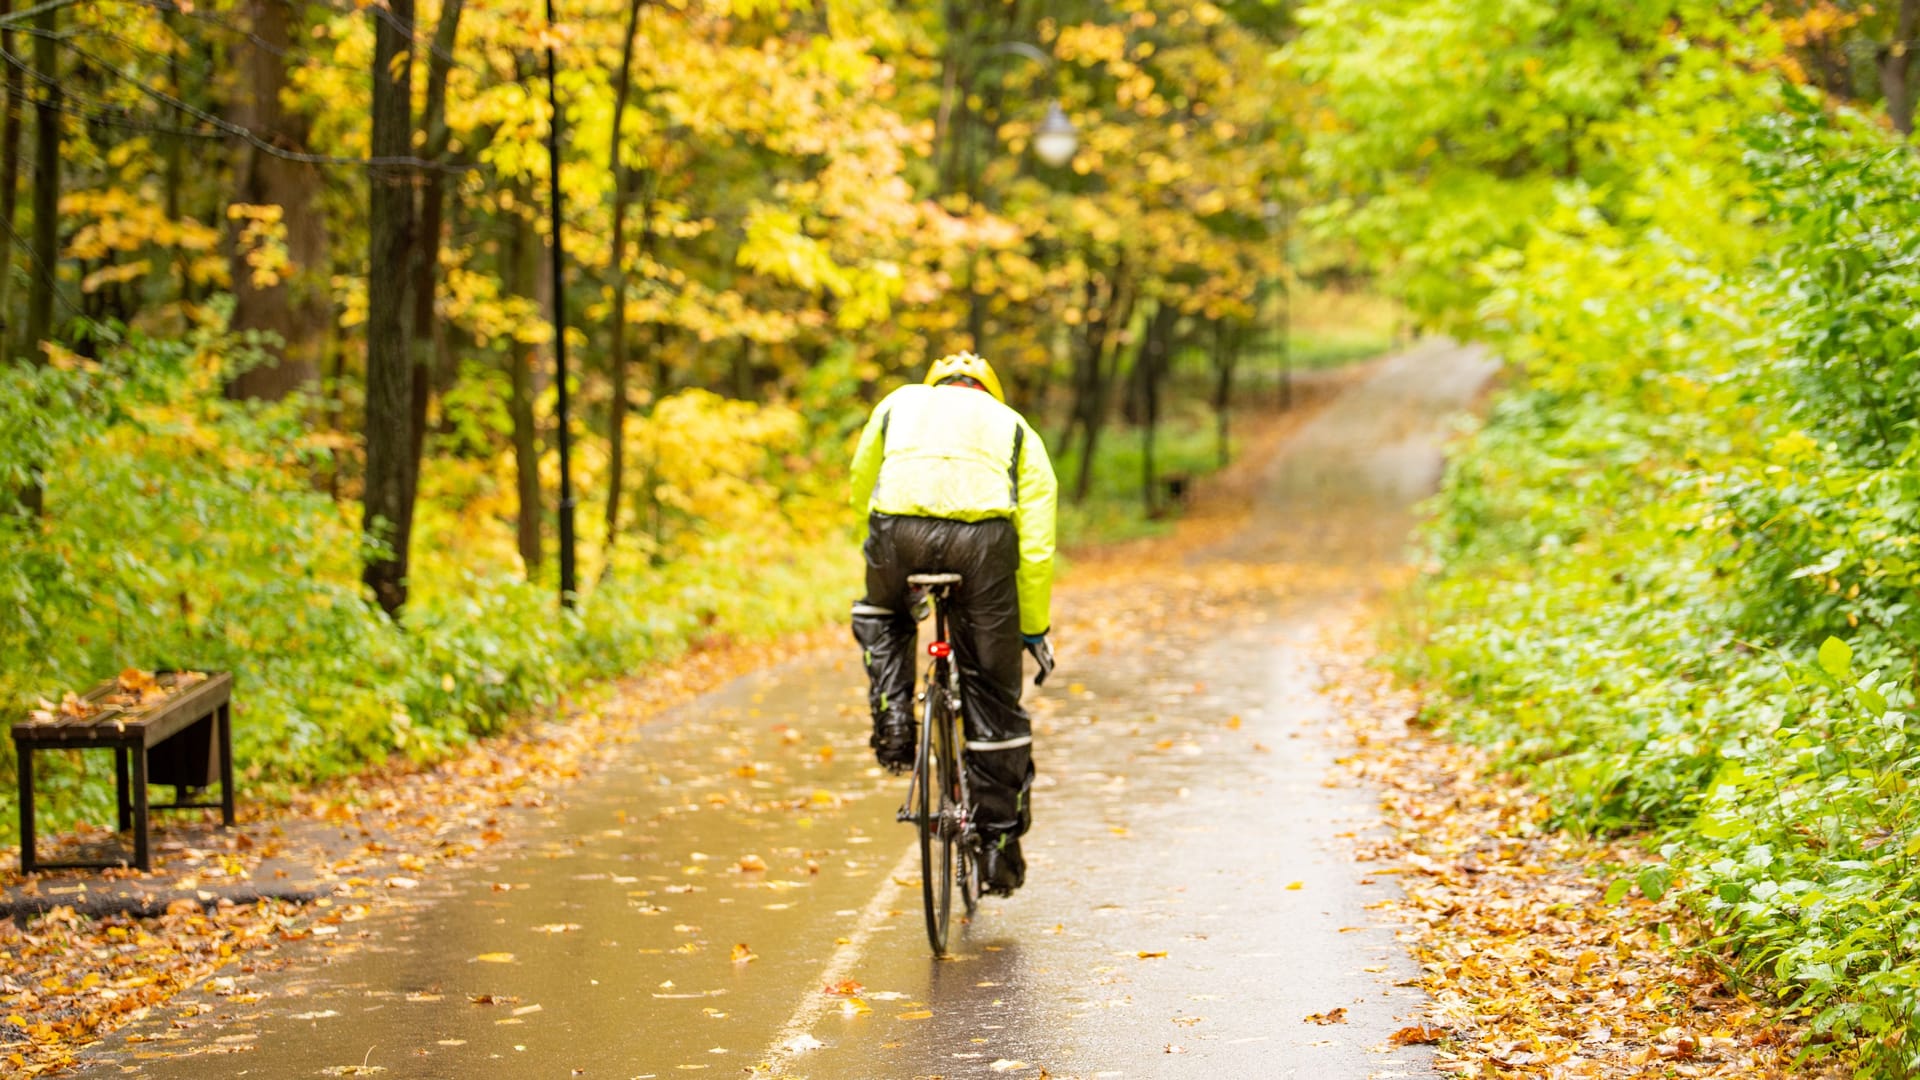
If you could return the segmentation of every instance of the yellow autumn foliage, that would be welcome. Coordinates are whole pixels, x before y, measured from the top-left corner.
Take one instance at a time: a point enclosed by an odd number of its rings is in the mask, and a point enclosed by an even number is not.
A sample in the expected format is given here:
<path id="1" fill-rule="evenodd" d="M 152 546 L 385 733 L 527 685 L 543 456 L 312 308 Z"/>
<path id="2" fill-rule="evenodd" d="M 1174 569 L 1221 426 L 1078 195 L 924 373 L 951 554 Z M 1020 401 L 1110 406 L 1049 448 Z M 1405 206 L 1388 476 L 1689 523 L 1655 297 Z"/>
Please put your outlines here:
<path id="1" fill-rule="evenodd" d="M 782 519 L 780 486 L 775 482 L 783 455 L 798 448 L 805 432 L 801 415 L 786 406 L 728 399 L 702 389 L 687 389 L 661 400 L 651 415 L 634 421 L 627 440 L 646 479 L 641 498 L 660 508 L 664 515 L 699 522 L 703 529 L 716 532 L 763 528 Z"/>

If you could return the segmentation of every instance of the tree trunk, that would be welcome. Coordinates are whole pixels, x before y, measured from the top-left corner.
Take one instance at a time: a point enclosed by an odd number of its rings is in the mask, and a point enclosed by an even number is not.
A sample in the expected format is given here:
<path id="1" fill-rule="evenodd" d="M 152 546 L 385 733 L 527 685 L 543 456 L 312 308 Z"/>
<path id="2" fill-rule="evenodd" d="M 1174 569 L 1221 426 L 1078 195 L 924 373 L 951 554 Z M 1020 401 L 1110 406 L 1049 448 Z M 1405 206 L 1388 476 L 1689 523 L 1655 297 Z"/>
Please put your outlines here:
<path id="1" fill-rule="evenodd" d="M 1237 361 L 1237 329 L 1223 319 L 1214 323 L 1213 360 L 1216 376 L 1212 402 L 1215 419 L 1218 465 L 1223 469 L 1230 464 L 1230 418 L 1235 369 Z"/>
<path id="2" fill-rule="evenodd" d="M 1117 374 L 1120 352 L 1116 344 L 1120 334 L 1125 332 L 1131 321 L 1135 290 L 1130 287 L 1121 271 L 1116 270 L 1109 297 L 1111 308 L 1105 317 L 1100 350 L 1089 355 L 1089 379 L 1084 396 L 1084 414 L 1081 420 L 1082 446 L 1073 495 L 1074 501 L 1084 501 L 1091 491 L 1094 458 L 1110 408 L 1111 386 Z"/>
<path id="3" fill-rule="evenodd" d="M 1156 444 L 1161 382 L 1168 368 L 1169 338 L 1179 315 L 1179 308 L 1161 300 L 1157 304 L 1136 357 L 1139 384 L 1142 434 L 1142 505 L 1147 517 L 1159 514 Z"/>
<path id="4" fill-rule="evenodd" d="M 58 200 L 61 186 L 60 169 L 61 115 L 65 104 L 57 70 L 56 43 L 58 8 L 50 6 L 36 16 L 35 68 L 48 76 L 49 82 L 42 84 L 36 108 L 35 172 L 32 193 L 33 230 L 31 240 L 32 268 L 24 346 L 32 362 L 45 362 L 41 344 L 52 337 L 58 258 Z"/>
<path id="5" fill-rule="evenodd" d="M 13 358 L 12 284 L 20 154 L 21 116 L 24 105 L 23 73 L 17 64 L 7 64 L 4 117 L 0 119 L 0 254 L 0 329 L 0 362 Z M 11 29 L 0 29 L 0 53 L 15 56 L 15 35 Z M 12 0 L 0 0 L 0 17 L 11 16 L 13 8 Z"/>
<path id="6" fill-rule="evenodd" d="M 665 561 L 662 545 L 665 533 L 664 508 L 659 496 L 658 448 L 648 456 L 640 488 L 648 534 L 653 543 L 649 559 L 651 565 L 658 566 Z M 648 410 L 650 416 L 670 391 L 670 369 L 667 362 L 666 344 L 668 328 L 663 321 L 652 323 L 651 344 L 652 389 Z M 654 203 L 650 194 L 647 210 L 651 238 L 651 217 Z"/>
<path id="7" fill-rule="evenodd" d="M 60 184 L 61 111 L 63 106 L 55 50 L 58 8 L 50 5 L 36 17 L 35 67 L 50 80 L 43 84 L 36 109 L 35 168 L 32 205 L 33 225 L 31 244 L 32 275 L 28 301 L 26 336 L 19 344 L 24 350 L 23 363 L 44 364 L 47 359 L 41 343 L 50 339 L 53 329 L 53 312 L 58 266 L 57 206 Z M 33 518 L 44 513 L 44 485 L 38 479 L 28 482 L 18 493 L 20 511 Z"/>
<path id="8" fill-rule="evenodd" d="M 380 165 L 369 171 L 369 249 L 365 441 L 366 465 L 363 528 L 385 548 L 369 557 L 362 576 L 384 610 L 394 616 L 405 603 L 413 498 L 408 466 L 412 443 L 412 359 L 409 340 L 409 271 L 413 246 L 413 169 L 396 165 Z M 375 45 L 372 68 L 371 153 L 376 158 L 402 158 L 412 154 L 411 88 L 413 0 L 389 0 L 387 13 L 374 12 Z"/>
<path id="9" fill-rule="evenodd" d="M 412 344 L 411 437 L 408 462 L 409 489 L 417 492 L 429 411 L 435 382 L 436 359 L 447 349 L 443 321 L 437 318 L 437 282 L 448 185 L 445 168 L 431 168 L 421 177 L 417 224 L 410 271 L 413 308 Z M 445 117 L 447 83 L 465 0 L 445 0 L 432 42 L 420 128 L 425 134 L 422 157 L 443 167 L 447 161 L 451 133 Z"/>
<path id="10" fill-rule="evenodd" d="M 1892 41 L 1880 50 L 1877 58 L 1881 83 L 1888 114 L 1896 130 L 1903 136 L 1913 135 L 1915 106 L 1914 85 L 1916 55 L 1920 55 L 1920 0 L 1902 0 L 1897 16 Z"/>
<path id="11" fill-rule="evenodd" d="M 325 220 L 314 198 L 326 185 L 317 168 L 246 146 L 237 170 L 236 203 L 280 206 L 291 268 L 276 283 L 255 287 L 238 235 L 245 221 L 235 221 L 229 239 L 235 330 L 261 330 L 280 338 L 280 344 L 268 347 L 273 359 L 234 378 L 225 389 L 229 398 L 275 400 L 315 385 L 331 320 Z M 285 150 L 304 149 L 307 137 L 306 119 L 285 109 L 281 103 L 298 16 L 289 0 L 248 0 L 253 39 L 242 46 L 249 89 L 239 109 L 239 121 L 263 139 Z"/>
<path id="12" fill-rule="evenodd" d="M 611 237 L 613 269 L 609 340 L 610 392 L 608 427 L 609 453 L 605 514 L 605 558 L 603 573 L 611 573 L 611 557 L 617 542 L 625 476 L 625 429 L 628 407 L 628 368 L 626 318 L 627 275 L 624 264 L 625 252 L 624 223 L 626 207 L 617 165 Z"/>
<path id="13" fill-rule="evenodd" d="M 1280 269 L 1276 280 L 1278 291 L 1278 334 L 1277 347 L 1279 384 L 1278 391 L 1280 409 L 1289 411 L 1293 405 L 1293 362 L 1291 346 L 1292 300 L 1291 289 L 1292 283 L 1289 277 L 1291 228 L 1291 207 L 1285 199 L 1280 201 L 1279 240 Z"/>
<path id="14" fill-rule="evenodd" d="M 168 135 L 167 142 L 167 220 L 178 224 L 185 219 L 179 201 L 186 179 L 186 135 Z M 179 331 L 184 333 L 193 322 L 190 307 L 200 296 L 194 285 L 194 256 L 183 246 L 173 247 L 173 274 L 179 283 Z M 186 81 L 180 77 L 180 52 L 168 52 L 167 57 L 167 80 L 175 97 L 186 101 Z M 167 13 L 167 28 L 184 39 L 184 15 L 177 9 Z M 332 320 L 328 317 L 323 337 L 317 346 L 322 355 L 334 339 Z M 327 267 L 319 267 L 323 274 Z"/>
<path id="15" fill-rule="evenodd" d="M 941 97 L 935 119 L 934 152 L 937 175 L 936 190 L 943 195 L 955 191 L 958 168 L 957 141 L 954 134 L 955 106 L 961 101 L 960 78 L 960 64 L 957 53 L 964 35 L 963 4 L 958 0 L 946 0 L 944 9 L 947 37 L 941 57 Z"/>
<path id="16" fill-rule="evenodd" d="M 743 401 L 751 400 L 753 396 L 753 359 L 755 342 L 752 338 L 743 336 L 740 340 L 740 346 L 734 353 L 731 366 L 731 394 L 735 399 Z"/>
<path id="17" fill-rule="evenodd" d="M 624 109 L 631 89 L 631 63 L 642 0 L 630 0 L 620 65 L 617 76 L 609 145 L 609 166 L 613 187 L 611 242 L 612 293 L 610 339 L 609 468 L 605 515 L 606 534 L 604 572 L 611 572 L 613 554 L 618 535 L 624 481 L 626 416 L 628 407 L 628 364 L 626 314 L 627 272 L 625 244 L 625 221 L 631 193 L 631 178 L 622 161 L 621 146 Z"/>
<path id="18" fill-rule="evenodd" d="M 165 178 L 165 213 L 168 220 L 177 223 L 182 222 L 182 190 L 185 180 L 185 135 L 175 134 L 167 137 L 164 159 Z M 185 247 L 175 246 L 172 253 L 173 269 L 177 279 L 180 325 L 183 329 L 190 323 L 187 307 L 193 300 L 190 257 Z M 183 101 L 187 97 L 182 78 L 178 52 L 170 52 L 168 58 L 169 87 L 172 94 Z M 167 26 L 176 34 L 182 34 L 182 14 L 176 10 L 166 13 Z"/>
<path id="19" fill-rule="evenodd" d="M 1071 444 L 1080 425 L 1089 412 L 1088 403 L 1093 390 L 1089 383 L 1097 383 L 1098 358 L 1104 345 L 1111 298 L 1102 296 L 1100 276 L 1091 271 L 1084 287 L 1083 297 L 1085 318 L 1076 342 L 1069 342 L 1071 399 L 1064 424 L 1054 444 L 1056 454 L 1063 454 Z"/>
<path id="20" fill-rule="evenodd" d="M 623 262 L 616 272 L 616 314 L 619 318 L 613 328 L 614 394 L 610 431 L 614 436 L 609 466 L 607 521 L 609 556 L 616 541 L 618 504 L 624 499 L 625 421 L 629 410 L 630 376 L 633 359 L 630 355 L 628 329 L 625 325 L 623 301 L 630 276 Z M 663 326 L 655 321 L 650 346 L 642 345 L 642 358 L 651 368 L 650 402 L 646 414 L 668 393 Z M 642 257 L 650 260 L 654 252 L 657 235 L 655 224 L 657 177 L 649 171 L 644 174 L 649 182 L 642 212 L 638 249 Z M 627 170 L 627 200 L 632 199 L 635 174 Z M 616 203 L 622 219 L 625 214 L 626 201 Z M 624 251 L 617 241 L 615 251 Z M 615 231 L 616 241 L 622 232 Z"/>
<path id="21" fill-rule="evenodd" d="M 538 360 L 538 349 L 535 345 L 514 341 L 507 356 L 510 387 L 509 405 L 515 461 L 517 502 L 516 533 L 518 548 L 528 580 L 537 579 L 543 559 L 543 547 L 541 527 L 542 503 L 539 476 L 539 436 L 534 410 L 534 374 Z M 534 299 L 538 288 L 538 258 L 541 248 L 532 223 L 519 208 L 513 214 L 513 231 L 509 247 L 511 280 L 516 294 Z M 532 206 L 523 188 L 516 203 L 522 208 Z"/>

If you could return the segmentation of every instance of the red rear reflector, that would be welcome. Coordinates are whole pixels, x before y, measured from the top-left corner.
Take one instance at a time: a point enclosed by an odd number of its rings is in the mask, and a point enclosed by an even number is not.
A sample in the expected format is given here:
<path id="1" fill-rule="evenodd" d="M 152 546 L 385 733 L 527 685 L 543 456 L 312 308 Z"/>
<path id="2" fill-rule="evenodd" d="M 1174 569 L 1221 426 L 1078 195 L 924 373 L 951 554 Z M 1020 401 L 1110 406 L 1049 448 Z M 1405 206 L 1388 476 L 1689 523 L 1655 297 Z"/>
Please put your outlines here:
<path id="1" fill-rule="evenodd" d="M 946 658 L 950 656 L 952 651 L 950 644 L 944 641 L 934 641 L 928 645 L 928 651 L 929 655 L 939 658 Z"/>

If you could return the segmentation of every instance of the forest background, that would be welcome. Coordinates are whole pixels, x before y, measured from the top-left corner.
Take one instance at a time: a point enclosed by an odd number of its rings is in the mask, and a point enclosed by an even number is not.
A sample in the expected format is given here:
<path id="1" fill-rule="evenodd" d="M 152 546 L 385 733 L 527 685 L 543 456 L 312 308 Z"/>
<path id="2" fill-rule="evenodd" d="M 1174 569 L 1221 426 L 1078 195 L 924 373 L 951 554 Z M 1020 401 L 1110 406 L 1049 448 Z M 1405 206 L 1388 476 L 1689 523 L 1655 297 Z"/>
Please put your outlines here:
<path id="1" fill-rule="evenodd" d="M 773 634 L 837 618 L 854 589 L 853 518 L 842 497 L 845 448 L 874 396 L 960 346 L 988 354 L 1052 445 L 1072 505 L 1067 535 L 1123 529 L 1121 497 L 1160 512 L 1163 481 L 1229 453 L 1233 400 L 1278 395 L 1285 368 L 1382 348 L 1396 316 L 1374 304 L 1339 333 L 1278 332 L 1284 316 L 1366 281 L 1425 326 L 1485 339 L 1508 360 L 1506 384 L 1451 466 L 1393 646 L 1452 734 L 1484 742 L 1553 797 L 1560 826 L 1645 834 L 1667 860 L 1614 888 L 1683 898 L 1741 983 L 1815 1019 L 1808 1055 L 1863 1046 L 1876 1076 L 1920 1072 L 1920 800 L 1913 792 L 1920 569 L 1920 177 L 1911 136 L 1920 58 L 1920 0 L 1232 0 L 562 2 L 557 22 L 526 0 L 288 4 L 282 0 L 0 0 L 0 220 L 7 224 L 0 379 L 0 705 L 16 710 L 129 665 L 237 669 L 246 678 L 240 752 L 252 783 L 306 783 L 400 754 L 427 761 L 593 679 L 617 676 L 713 637 Z M 552 542 L 568 509 L 579 523 L 576 603 L 561 608 Z M 1078 137 L 1071 160 L 1050 166 L 1032 148 L 1056 101 Z M 573 508 L 562 503 L 555 413 L 562 384 L 570 394 Z M 50 785 L 68 815 L 101 815 L 75 762 Z M 553 381 L 554 302 L 564 301 L 572 381 Z M 549 172 L 550 99 L 560 103 L 562 164 Z M 556 221 L 566 254 L 558 295 L 546 268 Z"/>
<path id="2" fill-rule="evenodd" d="M 628 674 L 705 641 L 772 636 L 840 617 L 858 588 L 857 522 L 845 503 L 845 459 L 870 402 L 941 354 L 971 347 L 993 358 L 1018 405 L 1047 432 L 1068 494 L 1066 537 L 1134 530 L 1168 503 L 1168 483 L 1227 457 L 1234 395 L 1284 393 L 1287 370 L 1380 350 L 1393 330 L 1391 308 L 1328 294 L 1324 332 L 1282 335 L 1291 215 L 1302 196 L 1305 100 L 1273 59 L 1293 23 L 1286 5 L 580 0 L 549 14 L 536 0 L 298 3 L 281 0 L 0 0 L 7 109 L 0 124 L 0 220 L 9 225 L 0 291 L 0 551 L 0 711 L 17 713 L 127 667 L 235 670 L 243 680 L 237 754 L 256 797 L 404 755 L 422 762 L 552 704 L 583 682 Z M 55 823 L 106 812 L 100 763 L 75 754 L 39 783 Z M 1036 129 L 1057 109 L 1075 135 L 1071 159 L 1050 164 L 1032 151 Z M 554 301 L 565 301 L 569 455 L 560 456 Z"/>

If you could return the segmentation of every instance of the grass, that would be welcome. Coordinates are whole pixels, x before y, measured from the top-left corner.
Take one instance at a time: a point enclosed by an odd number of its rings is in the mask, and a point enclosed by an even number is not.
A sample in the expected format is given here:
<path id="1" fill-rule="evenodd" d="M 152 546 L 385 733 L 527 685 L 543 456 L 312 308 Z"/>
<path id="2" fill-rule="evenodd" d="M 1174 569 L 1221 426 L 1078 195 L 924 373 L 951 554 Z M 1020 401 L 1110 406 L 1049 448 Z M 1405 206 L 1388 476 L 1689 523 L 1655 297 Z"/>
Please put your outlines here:
<path id="1" fill-rule="evenodd" d="M 1143 431 L 1127 426 L 1104 433 L 1096 450 L 1090 491 L 1086 500 L 1075 502 L 1069 496 L 1079 465 L 1077 451 L 1063 452 L 1054 462 L 1063 489 L 1057 533 L 1077 547 L 1117 542 L 1170 532 L 1178 509 L 1161 517 L 1149 516 L 1141 491 L 1144 450 Z M 1182 402 L 1175 415 L 1163 421 L 1156 442 L 1156 473 L 1163 483 L 1169 476 L 1202 477 L 1221 467 L 1211 409 L 1198 402 Z M 1166 504 L 1164 486 L 1158 495 L 1159 503 Z"/>

